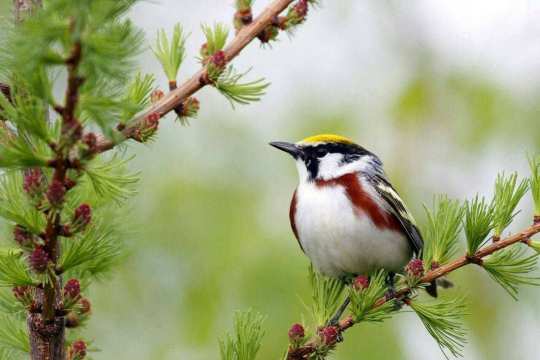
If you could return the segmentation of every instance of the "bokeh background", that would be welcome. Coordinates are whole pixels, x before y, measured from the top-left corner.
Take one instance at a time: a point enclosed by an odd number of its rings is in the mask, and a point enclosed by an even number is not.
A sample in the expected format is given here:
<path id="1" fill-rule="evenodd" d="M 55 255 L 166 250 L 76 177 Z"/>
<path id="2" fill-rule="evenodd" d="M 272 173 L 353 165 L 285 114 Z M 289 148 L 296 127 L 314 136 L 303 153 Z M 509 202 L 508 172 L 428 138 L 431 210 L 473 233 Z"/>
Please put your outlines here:
<path id="1" fill-rule="evenodd" d="M 186 128 L 171 120 L 163 122 L 157 141 L 149 146 L 135 145 L 128 150 L 137 155 L 131 166 L 141 174 L 140 192 L 122 220 L 129 224 L 128 258 L 110 280 L 93 286 L 90 294 L 95 310 L 87 332 L 102 351 L 93 355 L 94 359 L 166 360 L 179 359 L 218 359 L 217 338 L 230 328 L 234 310 L 252 308 L 266 315 L 266 335 L 259 359 L 280 359 L 285 349 L 289 324 L 310 318 L 300 299 L 308 300 L 307 261 L 296 244 L 288 223 L 288 204 L 297 180 L 293 161 L 266 145 L 270 140 L 297 140 L 316 133 L 330 132 L 346 135 L 381 156 L 388 174 L 421 223 L 425 219 L 421 204 L 430 204 L 435 194 L 445 193 L 462 200 L 477 193 L 490 195 L 497 171 L 517 171 L 527 176 L 526 155 L 540 152 L 540 2 L 532 0 L 379 1 L 325 1 L 291 39 L 281 34 L 280 41 L 265 49 L 253 42 L 235 63 L 238 69 L 252 68 L 252 77 L 265 76 L 272 84 L 262 102 L 234 109 L 212 89 L 204 89 L 198 96 L 202 104 L 201 115 Z M 480 270 L 468 267 L 452 276 L 457 292 L 468 294 L 471 315 L 465 319 L 470 330 L 464 359 L 537 359 L 540 332 L 539 289 L 523 288 L 519 303 L 515 303 Z M 363 324 L 348 332 L 334 359 L 399 359 L 432 360 L 445 358 L 414 315 L 403 313 L 380 325 Z M 129 16 L 146 31 L 149 45 L 159 27 L 170 29 L 179 21 L 191 35 L 188 41 L 189 55 L 182 71 L 184 78 L 199 67 L 195 58 L 202 40 L 200 23 L 231 22 L 233 0 L 165 0 L 142 2 Z M 141 69 L 157 75 L 163 88 L 167 84 L 150 50 L 140 55 Z M 525 226 L 531 217 L 531 200 L 525 199 L 520 206 L 523 210 L 509 231 Z M 10 0 L 0 0 L 0 14 L 9 15 Z M 261 9 L 268 1 L 258 0 L 254 9 Z"/>

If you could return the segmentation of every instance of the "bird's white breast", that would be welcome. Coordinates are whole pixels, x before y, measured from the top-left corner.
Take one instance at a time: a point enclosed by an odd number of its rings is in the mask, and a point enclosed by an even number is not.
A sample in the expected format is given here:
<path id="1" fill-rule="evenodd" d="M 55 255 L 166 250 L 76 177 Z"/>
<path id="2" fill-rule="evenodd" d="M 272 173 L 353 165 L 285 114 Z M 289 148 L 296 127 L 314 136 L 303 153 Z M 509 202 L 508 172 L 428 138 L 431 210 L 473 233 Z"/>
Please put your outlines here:
<path id="1" fill-rule="evenodd" d="M 366 213 L 355 208 L 349 199 L 343 186 L 318 186 L 311 182 L 303 182 L 298 186 L 295 219 L 295 223 L 301 245 L 315 267 L 324 274 L 334 277 L 339 277 L 349 274 L 366 274 L 374 270 L 382 268 L 397 272 L 401 271 L 409 260 L 412 254 L 406 237 L 399 232 L 392 230 L 380 229 L 375 226 Z"/>

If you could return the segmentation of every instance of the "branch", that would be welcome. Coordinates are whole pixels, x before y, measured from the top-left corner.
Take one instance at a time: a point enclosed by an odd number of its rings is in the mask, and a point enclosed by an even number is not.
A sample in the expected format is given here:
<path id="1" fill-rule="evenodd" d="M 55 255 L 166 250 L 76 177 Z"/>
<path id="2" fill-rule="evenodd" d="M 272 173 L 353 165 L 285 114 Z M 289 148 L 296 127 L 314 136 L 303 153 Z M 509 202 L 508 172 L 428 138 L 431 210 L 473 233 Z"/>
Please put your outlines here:
<path id="1" fill-rule="evenodd" d="M 185 100 L 208 84 L 208 72 L 206 66 L 198 71 L 188 80 L 166 95 L 154 105 L 140 113 L 133 119 L 129 121 L 129 125 L 121 131 L 122 137 L 120 142 L 132 136 L 136 130 L 145 120 L 149 115 L 158 113 L 161 117 L 178 108 Z M 275 0 L 256 18 L 250 24 L 245 26 L 238 32 L 233 40 L 224 50 L 225 59 L 228 63 L 233 59 L 252 41 L 266 28 L 273 23 L 274 19 L 291 4 L 295 0 Z M 98 143 L 97 148 L 99 152 L 109 151 L 118 143 L 104 139 Z"/>
<path id="2" fill-rule="evenodd" d="M 535 221 L 533 225 L 513 235 L 495 242 L 479 250 L 471 256 L 464 255 L 453 261 L 428 272 L 420 279 L 419 283 L 428 284 L 435 280 L 445 276 L 454 271 L 469 264 L 476 264 L 481 265 L 484 258 L 501 250 L 508 247 L 521 242 L 529 244 L 531 237 L 540 232 L 540 222 L 535 216 Z M 287 360 L 304 360 L 309 359 L 311 355 L 315 353 L 321 341 L 320 336 L 316 335 L 298 347 L 290 347 L 287 354 Z M 379 307 L 393 300 L 404 300 L 410 295 L 413 289 L 409 288 L 405 288 L 400 290 L 392 296 L 387 296 L 379 299 L 372 308 Z M 356 324 L 353 317 L 350 315 L 340 321 L 336 327 L 339 334 L 341 334 Z"/>

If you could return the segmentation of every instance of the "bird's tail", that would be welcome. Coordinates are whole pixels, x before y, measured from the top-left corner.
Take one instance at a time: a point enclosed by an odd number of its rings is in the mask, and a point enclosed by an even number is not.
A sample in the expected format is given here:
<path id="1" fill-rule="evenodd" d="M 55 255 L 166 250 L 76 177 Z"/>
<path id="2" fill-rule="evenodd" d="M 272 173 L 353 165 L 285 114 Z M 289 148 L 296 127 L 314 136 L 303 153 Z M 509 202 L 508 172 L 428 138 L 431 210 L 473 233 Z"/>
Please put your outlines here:
<path id="1" fill-rule="evenodd" d="M 437 298 L 438 294 L 438 288 L 439 286 L 444 289 L 452 288 L 454 285 L 452 282 L 447 279 L 443 277 L 435 280 L 430 283 L 425 289 L 427 293 L 431 296 L 435 298 Z"/>

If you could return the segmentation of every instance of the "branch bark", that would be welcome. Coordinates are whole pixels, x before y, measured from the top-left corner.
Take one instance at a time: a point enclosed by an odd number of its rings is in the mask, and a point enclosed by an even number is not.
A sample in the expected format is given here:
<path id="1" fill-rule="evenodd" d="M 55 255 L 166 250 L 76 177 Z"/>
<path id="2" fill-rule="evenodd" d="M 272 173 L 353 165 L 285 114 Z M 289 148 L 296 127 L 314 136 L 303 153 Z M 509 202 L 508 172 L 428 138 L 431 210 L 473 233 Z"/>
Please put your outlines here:
<path id="1" fill-rule="evenodd" d="M 157 113 L 162 117 L 172 111 L 180 105 L 189 97 L 208 84 L 204 79 L 208 77 L 206 68 L 202 68 L 193 75 L 176 89 L 170 92 L 155 104 L 137 115 L 122 132 L 123 140 L 129 138 L 139 126 L 150 114 Z M 275 0 L 257 17 L 250 24 L 245 26 L 238 32 L 233 40 L 224 50 L 225 56 L 228 63 L 232 60 L 252 41 L 268 26 L 272 23 L 275 18 L 291 4 L 294 0 Z M 103 139 L 98 144 L 98 151 L 103 152 L 112 149 L 117 143 Z"/>
<path id="2" fill-rule="evenodd" d="M 479 250 L 472 256 L 468 256 L 464 255 L 453 261 L 428 272 L 421 278 L 420 283 L 428 284 L 437 279 L 443 277 L 456 270 L 467 265 L 477 263 L 484 258 L 492 254 L 505 248 L 521 242 L 525 243 L 534 235 L 540 232 L 540 222 L 535 220 L 533 225 L 513 235 L 493 243 Z M 311 355 L 315 353 L 320 342 L 320 338 L 316 335 L 301 346 L 296 348 L 289 348 L 286 360 L 304 360 L 309 359 Z M 409 288 L 405 288 L 397 292 L 394 296 L 381 298 L 375 303 L 374 308 L 381 306 L 387 302 L 394 299 L 403 299 L 410 295 L 413 290 Z M 355 325 L 353 317 L 349 315 L 340 321 L 337 327 L 340 334 L 344 332 Z"/>

